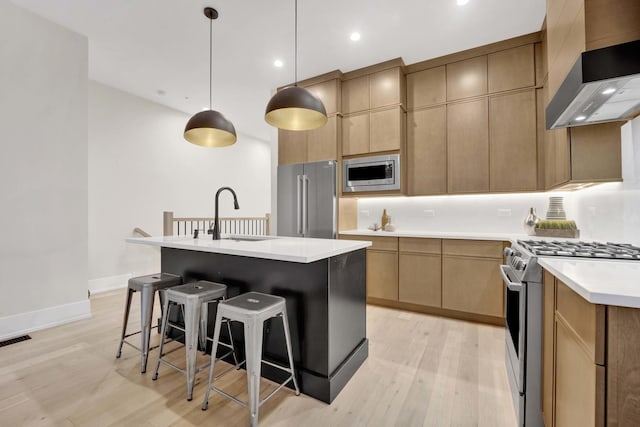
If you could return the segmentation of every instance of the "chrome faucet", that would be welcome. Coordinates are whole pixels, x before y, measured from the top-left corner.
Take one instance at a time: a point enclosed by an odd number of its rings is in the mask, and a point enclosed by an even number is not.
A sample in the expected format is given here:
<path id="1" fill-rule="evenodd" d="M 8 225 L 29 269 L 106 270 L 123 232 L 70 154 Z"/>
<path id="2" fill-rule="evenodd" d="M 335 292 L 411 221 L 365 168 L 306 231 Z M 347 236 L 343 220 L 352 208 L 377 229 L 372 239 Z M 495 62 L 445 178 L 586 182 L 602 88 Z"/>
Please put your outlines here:
<path id="1" fill-rule="evenodd" d="M 215 213 L 213 231 L 210 230 L 213 240 L 220 240 L 219 212 L 218 205 L 219 196 L 222 191 L 227 190 L 231 192 L 233 196 L 234 202 L 234 209 L 239 209 L 239 205 L 238 203 L 236 194 L 232 188 L 228 187 L 222 187 L 217 190 L 215 197 Z"/>

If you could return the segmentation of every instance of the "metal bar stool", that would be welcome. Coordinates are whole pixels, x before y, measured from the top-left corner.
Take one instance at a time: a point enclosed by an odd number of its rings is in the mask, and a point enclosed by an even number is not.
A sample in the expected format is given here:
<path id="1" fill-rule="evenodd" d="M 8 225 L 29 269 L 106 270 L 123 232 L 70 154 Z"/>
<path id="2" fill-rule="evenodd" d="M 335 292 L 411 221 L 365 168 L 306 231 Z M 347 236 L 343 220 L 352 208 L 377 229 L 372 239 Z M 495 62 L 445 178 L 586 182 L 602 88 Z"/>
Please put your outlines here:
<path id="1" fill-rule="evenodd" d="M 212 390 L 250 409 L 250 416 L 251 426 L 257 426 L 259 409 L 261 405 L 289 382 L 293 381 L 296 395 L 300 394 L 294 370 L 288 321 L 287 316 L 285 298 L 256 292 L 249 292 L 218 303 L 213 339 L 212 354 L 215 354 L 218 344 L 221 325 L 223 320 L 243 322 L 244 326 L 244 335 L 246 360 L 239 365 L 245 364 L 247 372 L 249 402 L 244 402 L 213 386 L 215 361 L 212 357 L 207 388 L 201 410 L 207 410 L 210 391 Z M 273 317 L 281 317 L 283 322 L 289 365 L 289 368 L 263 360 L 262 359 L 263 326 L 264 321 Z M 288 378 L 260 401 L 259 389 L 261 374 L 261 362 L 291 374 Z M 223 376 L 226 372 L 216 378 Z"/>
<path id="2" fill-rule="evenodd" d="M 187 400 L 192 400 L 194 382 L 196 373 L 208 367 L 209 363 L 196 368 L 196 356 L 199 341 L 202 348 L 206 350 L 207 336 L 208 305 L 226 298 L 227 285 L 206 281 L 199 281 L 171 288 L 166 290 L 163 309 L 165 315 L 162 322 L 160 347 L 156 367 L 152 379 L 157 380 L 161 363 L 171 367 L 185 374 L 187 378 Z M 164 359 L 164 347 L 166 339 L 167 326 L 183 331 L 185 338 L 186 360 L 186 368 L 183 369 Z M 169 315 L 170 306 L 180 305 L 183 309 L 184 327 L 170 322 Z M 237 364 L 230 327 L 227 321 L 227 328 L 231 344 L 219 343 L 231 350 L 221 357 L 232 354 Z"/>
<path id="3" fill-rule="evenodd" d="M 141 373 L 145 373 L 150 349 L 150 336 L 153 308 L 156 291 L 162 290 L 169 287 L 182 284 L 182 277 L 167 273 L 158 273 L 149 275 L 136 277 L 129 279 L 122 331 L 116 358 L 121 358 L 122 348 L 125 343 L 141 352 Z M 126 334 L 126 330 L 128 322 L 132 297 L 134 292 L 141 292 L 141 330 L 130 334 Z M 137 347 L 125 339 L 137 334 L 141 334 L 141 346 Z"/>

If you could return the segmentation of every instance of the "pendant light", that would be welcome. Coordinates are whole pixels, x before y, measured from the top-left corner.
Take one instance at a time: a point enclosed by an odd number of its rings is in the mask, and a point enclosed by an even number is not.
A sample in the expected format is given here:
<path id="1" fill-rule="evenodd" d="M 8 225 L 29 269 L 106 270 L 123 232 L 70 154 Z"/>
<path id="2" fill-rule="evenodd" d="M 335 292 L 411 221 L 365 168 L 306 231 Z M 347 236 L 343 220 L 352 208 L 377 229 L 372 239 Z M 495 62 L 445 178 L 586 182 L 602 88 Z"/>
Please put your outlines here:
<path id="1" fill-rule="evenodd" d="M 282 129 L 298 131 L 315 129 L 325 125 L 328 119 L 324 105 L 320 99 L 307 90 L 297 85 L 297 0 L 295 0 L 295 34 L 294 85 L 285 88 L 277 92 L 270 100 L 267 106 L 265 114 L 265 120 L 270 124 L 278 128 Z"/>
<path id="2" fill-rule="evenodd" d="M 187 141 L 197 145 L 208 147 L 222 147 L 231 145 L 235 143 L 237 139 L 235 129 L 232 123 L 219 112 L 212 109 L 212 24 L 213 20 L 218 18 L 218 12 L 209 6 L 204 9 L 204 15 L 210 20 L 209 81 L 210 90 L 209 95 L 209 110 L 205 110 L 198 113 L 191 117 L 185 128 L 184 137 Z"/>

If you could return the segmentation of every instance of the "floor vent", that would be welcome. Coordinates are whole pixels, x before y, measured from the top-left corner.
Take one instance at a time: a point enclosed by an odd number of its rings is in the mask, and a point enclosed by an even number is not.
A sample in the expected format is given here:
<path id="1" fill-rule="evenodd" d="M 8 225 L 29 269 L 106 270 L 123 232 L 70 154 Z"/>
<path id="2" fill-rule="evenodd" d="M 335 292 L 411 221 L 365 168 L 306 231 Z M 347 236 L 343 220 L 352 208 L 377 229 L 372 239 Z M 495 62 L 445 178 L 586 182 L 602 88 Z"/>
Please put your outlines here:
<path id="1" fill-rule="evenodd" d="M 8 346 L 9 345 L 28 340 L 32 338 L 28 335 L 24 335 L 19 337 L 18 337 L 7 340 L 0 342 L 0 347 Z"/>

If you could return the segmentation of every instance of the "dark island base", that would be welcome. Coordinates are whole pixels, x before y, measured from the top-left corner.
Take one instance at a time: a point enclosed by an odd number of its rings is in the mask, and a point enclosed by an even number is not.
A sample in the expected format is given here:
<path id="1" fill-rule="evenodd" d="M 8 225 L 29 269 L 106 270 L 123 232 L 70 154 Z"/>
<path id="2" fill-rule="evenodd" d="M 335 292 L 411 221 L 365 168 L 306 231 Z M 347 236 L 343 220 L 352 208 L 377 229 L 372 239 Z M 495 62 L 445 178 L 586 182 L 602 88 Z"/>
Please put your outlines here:
<path id="1" fill-rule="evenodd" d="M 368 341 L 366 337 L 366 253 L 363 249 L 310 263 L 298 263 L 169 248 L 162 248 L 162 271 L 181 275 L 184 281 L 209 280 L 227 285 L 229 298 L 251 290 L 286 297 L 295 369 L 301 392 L 330 404 L 368 356 Z M 287 360 L 282 320 L 273 318 L 264 324 L 263 358 L 286 366 Z M 231 327 L 239 360 L 244 358 L 243 326 L 235 321 Z M 261 376 L 280 382 L 287 377 L 285 373 L 263 363 Z M 216 312 L 213 306 L 209 312 L 208 332 L 212 335 Z M 223 328 L 221 339 L 225 341 L 228 337 Z"/>

